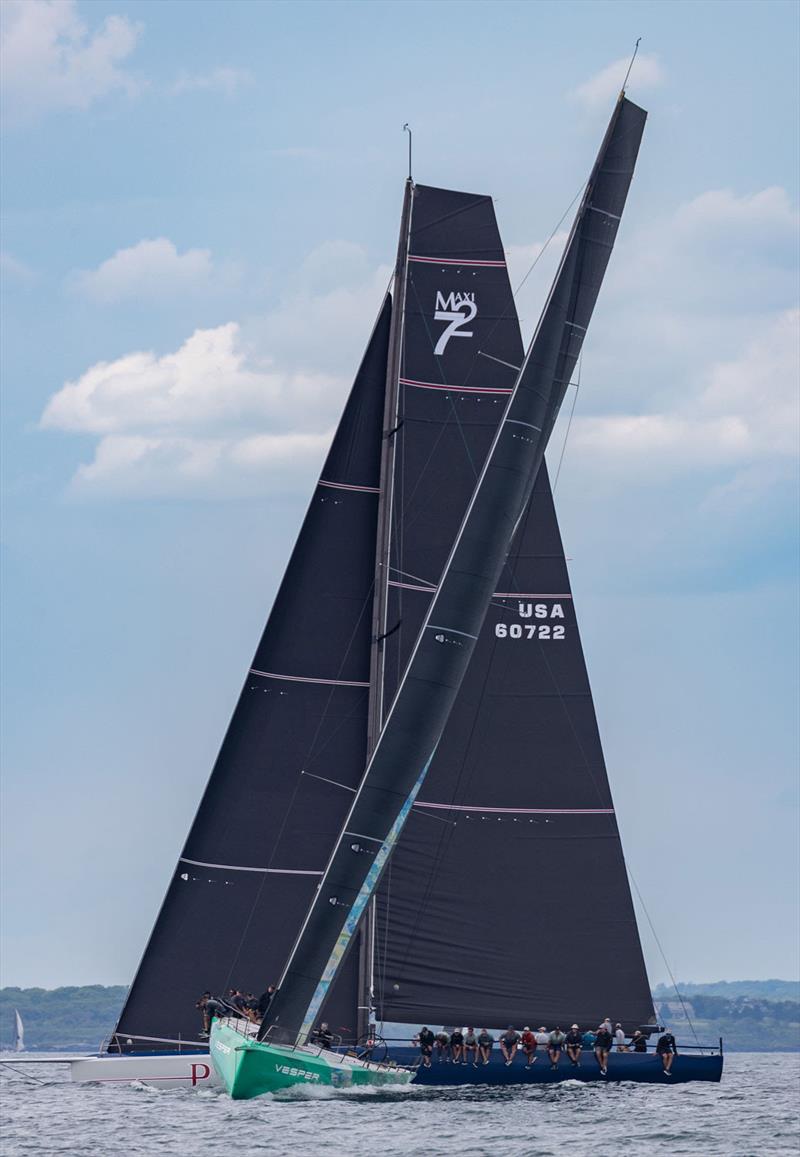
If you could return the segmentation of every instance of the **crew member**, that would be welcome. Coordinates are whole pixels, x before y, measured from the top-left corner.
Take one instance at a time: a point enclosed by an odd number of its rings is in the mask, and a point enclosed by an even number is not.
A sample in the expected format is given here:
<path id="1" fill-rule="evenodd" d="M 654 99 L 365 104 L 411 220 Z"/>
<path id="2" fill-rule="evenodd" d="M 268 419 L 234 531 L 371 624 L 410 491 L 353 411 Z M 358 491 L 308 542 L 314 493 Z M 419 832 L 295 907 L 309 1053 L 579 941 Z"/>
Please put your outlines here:
<path id="1" fill-rule="evenodd" d="M 521 1041 L 521 1046 L 526 1056 L 526 1068 L 530 1068 L 535 1063 L 537 1059 L 535 1055 L 537 1045 L 536 1036 L 527 1025 L 523 1030 Z"/>
<path id="2" fill-rule="evenodd" d="M 677 1049 L 675 1037 L 667 1028 L 656 1044 L 656 1052 L 661 1058 L 665 1076 L 672 1076 L 671 1070 L 674 1058 L 677 1054 Z"/>
<path id="3" fill-rule="evenodd" d="M 433 1032 L 427 1026 L 423 1026 L 418 1035 L 418 1041 L 423 1061 L 425 1067 L 431 1067 L 431 1059 L 435 1037 Z"/>
<path id="4" fill-rule="evenodd" d="M 478 1059 L 478 1041 L 473 1027 L 468 1027 L 464 1039 L 464 1063 L 466 1063 L 470 1056 L 473 1067 L 477 1067 Z"/>
<path id="5" fill-rule="evenodd" d="M 598 1027 L 595 1040 L 595 1053 L 600 1069 L 602 1075 L 607 1075 L 607 1069 L 609 1052 L 612 1046 L 613 1039 L 610 1030 L 604 1027 L 605 1022 Z"/>
<path id="6" fill-rule="evenodd" d="M 516 1032 L 513 1026 L 509 1025 L 507 1030 L 501 1035 L 500 1040 L 501 1051 L 505 1059 L 506 1066 L 511 1065 L 520 1042 L 520 1034 Z"/>
<path id="7" fill-rule="evenodd" d="M 461 1029 L 455 1028 L 450 1036 L 451 1059 L 454 1064 L 465 1063 L 462 1058 L 463 1050 L 464 1036 Z"/>
<path id="8" fill-rule="evenodd" d="M 565 1038 L 566 1051 L 573 1066 L 578 1067 L 580 1063 L 580 1056 L 583 1044 L 583 1037 L 577 1024 L 573 1024 L 570 1029 Z"/>
<path id="9" fill-rule="evenodd" d="M 492 1051 L 495 1037 L 484 1027 L 478 1037 L 478 1041 L 480 1057 L 483 1064 L 488 1064 L 490 1059 L 491 1049 Z"/>
<path id="10" fill-rule="evenodd" d="M 551 1061 L 551 1069 L 557 1069 L 559 1062 L 562 1049 L 566 1038 L 559 1025 L 549 1035 L 548 1053 Z"/>

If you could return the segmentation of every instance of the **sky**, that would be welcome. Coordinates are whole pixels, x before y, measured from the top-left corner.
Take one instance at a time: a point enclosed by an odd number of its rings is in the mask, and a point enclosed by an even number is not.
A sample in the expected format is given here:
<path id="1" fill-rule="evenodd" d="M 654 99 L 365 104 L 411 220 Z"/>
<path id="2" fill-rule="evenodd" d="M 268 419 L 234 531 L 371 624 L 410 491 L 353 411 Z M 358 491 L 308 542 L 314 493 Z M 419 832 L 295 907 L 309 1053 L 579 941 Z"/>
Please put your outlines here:
<path id="1" fill-rule="evenodd" d="M 555 234 L 517 297 L 525 338 L 532 332 L 568 226 L 567 210 L 588 174 L 636 38 L 643 37 L 628 94 L 651 112 L 625 219 L 587 342 L 556 498 L 627 861 L 674 974 L 684 980 L 791 977 L 798 973 L 798 412 L 798 7 L 792 3 L 505 2 L 259 3 L 6 0 L 2 6 L 2 147 L 3 985 L 129 983 L 206 781 L 392 268 L 406 165 L 405 121 L 413 126 L 414 176 L 423 183 L 492 193 L 515 284 Z M 669 978 L 641 908 L 640 925 L 652 982 Z M 567 429 L 561 420 L 548 455 L 556 466 Z"/>

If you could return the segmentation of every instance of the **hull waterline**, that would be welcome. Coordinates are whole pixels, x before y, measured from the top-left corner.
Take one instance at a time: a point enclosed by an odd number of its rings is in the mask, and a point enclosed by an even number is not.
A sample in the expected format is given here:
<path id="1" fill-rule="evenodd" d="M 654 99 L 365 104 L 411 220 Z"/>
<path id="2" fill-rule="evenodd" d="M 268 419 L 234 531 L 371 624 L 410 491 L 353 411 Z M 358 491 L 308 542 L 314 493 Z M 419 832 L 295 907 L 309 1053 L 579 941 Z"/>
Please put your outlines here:
<path id="1" fill-rule="evenodd" d="M 211 1031 L 210 1054 L 213 1067 L 220 1081 L 233 1099 L 247 1099 L 297 1086 L 346 1088 L 355 1087 L 404 1087 L 411 1082 L 413 1072 L 393 1065 L 369 1063 L 328 1050 L 311 1047 L 289 1047 L 263 1042 L 227 1023 L 215 1021 Z"/>

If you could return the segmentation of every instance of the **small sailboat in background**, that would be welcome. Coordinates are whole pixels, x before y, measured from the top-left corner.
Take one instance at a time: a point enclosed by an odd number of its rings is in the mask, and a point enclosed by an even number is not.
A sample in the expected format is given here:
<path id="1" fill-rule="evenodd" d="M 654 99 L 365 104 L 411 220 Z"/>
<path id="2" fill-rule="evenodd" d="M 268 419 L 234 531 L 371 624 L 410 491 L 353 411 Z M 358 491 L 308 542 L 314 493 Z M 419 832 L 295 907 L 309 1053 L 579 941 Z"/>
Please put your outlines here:
<path id="1" fill-rule="evenodd" d="M 597 1023 L 608 1010 L 629 1030 L 653 1024 L 654 1014 L 543 452 L 576 363 L 617 233 L 647 114 L 622 94 L 613 113 L 534 339 L 525 354 L 491 197 L 406 183 L 395 278 L 382 307 L 210 779 L 115 1031 L 100 1056 L 72 1062 L 73 1079 L 203 1084 L 219 1076 L 232 1096 L 247 1097 L 293 1084 L 516 1083 L 567 1078 L 600 1079 L 593 1061 L 561 1073 L 492 1064 L 411 1069 L 417 1050 L 389 1047 L 376 1063 L 357 1051 L 375 1036 L 375 1020 L 420 1024 Z M 260 1028 L 236 1017 L 213 1021 L 208 1057 L 195 1002 L 206 989 L 224 995 L 233 984 L 258 992 L 280 977 L 279 990 Z M 609 1079 L 660 1080 L 661 1062 L 652 1054 L 614 1054 Z M 719 1080 L 722 1056 L 708 1053 L 675 1064 L 674 1080 Z M 309 1045 L 311 1030 L 325 1017 L 344 1049 Z M 592 952 L 593 937 L 603 935 L 615 951 Z"/>
<path id="2" fill-rule="evenodd" d="M 13 1045 L 14 1051 L 18 1053 L 25 1051 L 24 1036 L 24 1026 L 22 1018 L 18 1010 L 14 1009 L 14 1034 Z"/>

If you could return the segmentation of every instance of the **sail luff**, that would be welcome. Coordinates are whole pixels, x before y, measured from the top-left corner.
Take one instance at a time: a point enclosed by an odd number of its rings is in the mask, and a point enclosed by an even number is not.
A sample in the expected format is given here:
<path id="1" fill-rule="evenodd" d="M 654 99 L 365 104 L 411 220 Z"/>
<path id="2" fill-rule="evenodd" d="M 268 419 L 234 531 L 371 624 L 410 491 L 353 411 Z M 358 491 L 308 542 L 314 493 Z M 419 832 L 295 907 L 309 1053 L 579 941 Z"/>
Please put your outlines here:
<path id="1" fill-rule="evenodd" d="M 616 107 L 582 203 L 555 284 L 513 392 L 395 700 L 335 848 L 284 971 L 279 992 L 261 1031 L 302 1036 L 311 1026 L 347 949 L 362 912 L 374 891 L 427 772 L 459 688 L 518 521 L 529 499 L 566 383 L 557 370 L 577 357 L 600 287 L 629 188 L 646 114 L 625 99 Z M 613 150 L 625 167 L 609 180 L 603 165 Z M 603 188 L 606 201 L 600 214 L 589 214 L 594 188 Z M 599 239 L 602 248 L 588 252 Z"/>

